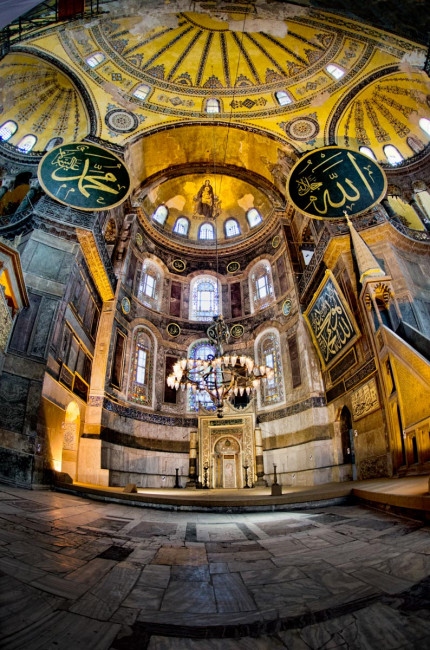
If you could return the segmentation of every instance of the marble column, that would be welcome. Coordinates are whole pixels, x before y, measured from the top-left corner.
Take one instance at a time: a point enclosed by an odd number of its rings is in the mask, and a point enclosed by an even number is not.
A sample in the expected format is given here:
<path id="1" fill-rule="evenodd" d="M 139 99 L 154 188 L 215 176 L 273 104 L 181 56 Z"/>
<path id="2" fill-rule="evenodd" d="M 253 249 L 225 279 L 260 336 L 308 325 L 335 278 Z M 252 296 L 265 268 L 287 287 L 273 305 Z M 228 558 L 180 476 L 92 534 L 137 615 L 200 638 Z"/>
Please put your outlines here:
<path id="1" fill-rule="evenodd" d="M 189 462 L 189 480 L 186 485 L 187 488 L 195 488 L 197 479 L 197 444 L 198 434 L 195 430 L 190 433 L 190 439 Z"/>
<path id="2" fill-rule="evenodd" d="M 385 210 L 385 211 L 390 219 L 396 217 L 396 215 L 393 209 L 388 200 L 389 199 L 382 199 L 381 202 L 381 204 Z"/>
<path id="3" fill-rule="evenodd" d="M 409 201 L 409 203 L 416 213 L 422 222 L 426 230 L 430 231 L 430 221 L 414 197 Z"/>
<path id="4" fill-rule="evenodd" d="M 257 487 L 267 487 L 267 482 L 264 478 L 263 448 L 262 435 L 261 429 L 257 426 L 254 431 L 255 441 L 256 465 L 256 469 L 257 481 L 253 484 Z"/>
<path id="5" fill-rule="evenodd" d="M 38 179 L 30 179 L 30 188 L 21 203 L 18 207 L 14 214 L 11 218 L 10 223 L 18 222 L 26 209 L 33 207 L 33 203 L 40 187 Z"/>
<path id="6" fill-rule="evenodd" d="M 8 176 L 3 177 L 2 182 L 2 184 L 0 188 L 0 201 L 4 196 L 12 187 L 15 180 L 15 176 L 6 175 Z"/>

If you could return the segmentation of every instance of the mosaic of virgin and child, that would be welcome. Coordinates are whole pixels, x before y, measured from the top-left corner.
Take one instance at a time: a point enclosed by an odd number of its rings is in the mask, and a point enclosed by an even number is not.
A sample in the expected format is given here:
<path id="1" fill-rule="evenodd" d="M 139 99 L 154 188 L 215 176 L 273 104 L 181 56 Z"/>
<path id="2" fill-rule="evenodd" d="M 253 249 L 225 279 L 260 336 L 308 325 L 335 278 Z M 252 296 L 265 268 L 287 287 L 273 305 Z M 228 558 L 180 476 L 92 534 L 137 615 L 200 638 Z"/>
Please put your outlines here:
<path id="1" fill-rule="evenodd" d="M 218 198 L 215 194 L 209 179 L 206 179 L 193 200 L 195 204 L 194 210 L 194 214 L 203 216 L 208 219 L 215 219 L 220 213 L 221 204 Z"/>

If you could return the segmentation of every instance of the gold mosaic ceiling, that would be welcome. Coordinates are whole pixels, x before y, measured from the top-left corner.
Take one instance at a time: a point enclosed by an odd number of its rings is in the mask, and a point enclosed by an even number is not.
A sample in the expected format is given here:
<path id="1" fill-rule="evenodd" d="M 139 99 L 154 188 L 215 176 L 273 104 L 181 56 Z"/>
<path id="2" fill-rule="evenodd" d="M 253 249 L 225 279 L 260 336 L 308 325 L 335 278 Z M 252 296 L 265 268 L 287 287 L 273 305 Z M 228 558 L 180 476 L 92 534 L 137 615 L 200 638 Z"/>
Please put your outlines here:
<path id="1" fill-rule="evenodd" d="M 188 236 L 189 240 L 197 240 L 200 226 L 210 220 L 198 211 L 196 198 L 205 181 L 209 181 L 215 195 L 217 239 L 222 245 L 225 239 L 225 222 L 230 218 L 234 218 L 239 226 L 241 235 L 247 236 L 251 229 L 246 218 L 247 212 L 253 208 L 257 209 L 263 220 L 267 218 L 273 210 L 273 206 L 266 194 L 246 181 L 229 176 L 209 173 L 210 174 L 188 174 L 170 179 L 151 189 L 148 193 L 144 191 L 141 197 L 135 195 L 134 200 L 135 205 L 142 205 L 144 211 L 149 220 L 159 205 L 165 205 L 168 209 L 168 216 L 163 230 L 168 233 L 172 231 L 178 218 L 184 216 L 190 221 Z"/>
<path id="2" fill-rule="evenodd" d="M 12 69 L 10 83 L 17 85 L 23 80 L 29 52 L 70 69 L 74 84 L 58 71 L 59 86 L 67 82 L 76 94 L 78 90 L 90 100 L 91 125 L 79 99 L 74 100 L 78 107 L 70 117 L 65 140 L 88 133 L 134 150 L 142 135 L 154 134 L 167 127 L 195 125 L 193 142 L 203 141 L 195 150 L 211 149 L 211 137 L 202 125 L 214 125 L 215 130 L 230 125 L 249 132 L 268 135 L 265 166 L 275 168 L 281 156 L 336 142 L 355 148 L 364 143 L 374 148 L 378 158 L 385 162 L 383 146 L 386 141 L 396 145 L 405 158 L 413 155 L 408 137 L 427 145 L 429 139 L 418 126 L 419 117 L 429 116 L 428 98 L 430 91 L 428 77 L 421 71 L 426 52 L 422 46 L 353 21 L 288 3 L 274 2 L 194 2 L 194 12 L 183 12 L 184 3 L 174 0 L 170 2 L 137 0 L 105 5 L 109 14 L 87 21 L 79 21 L 47 29 L 15 47 L 25 49 L 26 54 L 12 53 L 2 61 Z M 51 112 L 52 119 L 38 124 L 41 146 L 55 130 L 54 115 L 66 112 L 56 90 L 40 109 L 40 114 Z M 216 164 L 232 164 L 241 155 L 236 148 L 238 137 L 228 138 L 227 148 L 216 152 Z M 19 132 L 32 132 L 33 122 L 23 119 L 27 113 L 25 97 L 17 96 Z M 168 151 L 168 159 L 159 160 L 159 168 L 187 162 L 179 151 L 181 138 L 172 138 L 179 144 Z M 207 114 L 205 104 L 210 97 L 220 101 L 220 114 Z M 93 69 L 88 65 L 87 58 L 97 52 L 103 53 L 105 59 Z M 280 90 L 289 92 L 291 103 L 281 107 L 274 94 Z M 333 63 L 345 72 L 340 80 L 333 78 L 325 68 Z M 141 83 L 150 87 L 148 95 L 143 101 L 132 94 Z M 143 182 L 146 163 L 138 163 L 138 183 Z M 28 93 L 35 87 L 27 77 Z M 53 68 L 43 61 L 39 68 Z M 194 156 L 187 161 L 197 163 L 200 159 Z M 255 158 L 261 166 L 261 154 Z"/>
<path id="3" fill-rule="evenodd" d="M 18 125 L 18 130 L 8 142 L 16 145 L 22 137 L 29 134 L 37 136 L 36 150 L 43 150 L 51 138 L 60 137 L 66 142 L 79 141 L 89 133 L 88 118 L 81 96 L 69 78 L 55 67 L 37 57 L 15 53 L 11 53 L 0 64 L 0 73 L 3 80 L 3 101 L 1 118 L 3 122 L 9 119 L 14 120 Z"/>

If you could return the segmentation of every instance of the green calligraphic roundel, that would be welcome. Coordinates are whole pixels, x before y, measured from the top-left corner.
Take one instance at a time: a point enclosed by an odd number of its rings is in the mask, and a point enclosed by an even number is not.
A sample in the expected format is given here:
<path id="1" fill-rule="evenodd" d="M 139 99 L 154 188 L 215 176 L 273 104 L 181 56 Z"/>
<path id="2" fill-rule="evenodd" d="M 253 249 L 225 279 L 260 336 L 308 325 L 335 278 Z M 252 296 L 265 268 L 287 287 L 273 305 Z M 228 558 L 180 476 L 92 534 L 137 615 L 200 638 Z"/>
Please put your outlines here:
<path id="1" fill-rule="evenodd" d="M 48 195 L 60 203 L 82 210 L 91 211 L 105 210 L 121 204 L 127 197 L 131 189 L 129 173 L 123 162 L 116 156 L 108 150 L 93 144 L 84 142 L 77 142 L 58 146 L 49 151 L 42 159 L 39 164 L 38 175 L 41 186 Z"/>
<path id="2" fill-rule="evenodd" d="M 387 182 L 384 172 L 378 164 L 367 156 L 356 151 L 335 146 L 330 146 L 308 152 L 295 164 L 291 171 L 287 184 L 287 193 L 289 199 L 299 211 L 311 217 L 319 219 L 332 219 L 344 217 L 346 212 L 349 216 L 358 214 L 368 209 L 380 201 L 385 194 L 387 187 Z"/>
<path id="3" fill-rule="evenodd" d="M 181 333 L 181 329 L 179 325 L 175 323 L 171 322 L 166 328 L 168 333 L 171 337 L 177 337 Z"/>

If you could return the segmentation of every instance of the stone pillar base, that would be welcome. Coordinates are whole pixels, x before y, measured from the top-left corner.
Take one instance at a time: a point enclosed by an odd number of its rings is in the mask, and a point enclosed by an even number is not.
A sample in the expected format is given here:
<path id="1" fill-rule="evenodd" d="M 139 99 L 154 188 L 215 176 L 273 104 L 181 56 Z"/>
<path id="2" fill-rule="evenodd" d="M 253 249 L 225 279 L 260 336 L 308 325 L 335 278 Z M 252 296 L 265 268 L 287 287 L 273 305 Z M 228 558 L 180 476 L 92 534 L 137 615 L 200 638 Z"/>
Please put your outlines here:
<path id="1" fill-rule="evenodd" d="M 263 477 L 259 477 L 254 483 L 254 487 L 268 487 L 268 483 L 267 482 Z"/>

